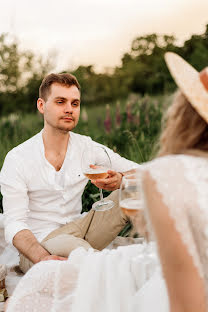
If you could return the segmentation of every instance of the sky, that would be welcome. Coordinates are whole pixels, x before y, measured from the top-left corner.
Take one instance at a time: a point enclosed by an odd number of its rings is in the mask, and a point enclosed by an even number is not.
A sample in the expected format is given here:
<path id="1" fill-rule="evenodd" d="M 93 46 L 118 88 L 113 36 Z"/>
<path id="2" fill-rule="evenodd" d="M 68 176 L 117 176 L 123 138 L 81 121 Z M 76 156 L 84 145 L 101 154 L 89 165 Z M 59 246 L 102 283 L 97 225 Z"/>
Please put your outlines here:
<path id="1" fill-rule="evenodd" d="M 176 35 L 179 45 L 193 34 L 200 34 L 204 33 L 206 24 L 208 24 L 208 0 L 72 0 L 37 0 L 33 1 L 27 0 L 0 0 L 0 34 L 6 32 L 14 35 L 19 39 L 21 49 L 28 49 L 47 58 L 50 54 L 55 62 L 55 68 L 57 72 L 66 69 L 74 69 L 79 65 L 95 65 L 95 70 L 100 71 L 120 65 L 123 54 L 130 51 L 132 41 L 136 37 L 152 33 Z"/>

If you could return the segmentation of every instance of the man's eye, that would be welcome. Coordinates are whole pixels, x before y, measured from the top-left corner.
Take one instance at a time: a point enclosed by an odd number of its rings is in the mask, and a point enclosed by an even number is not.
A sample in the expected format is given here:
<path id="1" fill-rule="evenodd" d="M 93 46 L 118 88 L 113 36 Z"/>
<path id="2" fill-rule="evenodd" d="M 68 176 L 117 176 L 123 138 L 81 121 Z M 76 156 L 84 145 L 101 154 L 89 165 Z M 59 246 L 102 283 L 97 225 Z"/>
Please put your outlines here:
<path id="1" fill-rule="evenodd" d="M 58 104 L 62 104 L 64 102 L 62 101 L 57 101 Z"/>
<path id="2" fill-rule="evenodd" d="M 76 102 L 71 104 L 74 106 L 76 107 L 80 104 Z"/>

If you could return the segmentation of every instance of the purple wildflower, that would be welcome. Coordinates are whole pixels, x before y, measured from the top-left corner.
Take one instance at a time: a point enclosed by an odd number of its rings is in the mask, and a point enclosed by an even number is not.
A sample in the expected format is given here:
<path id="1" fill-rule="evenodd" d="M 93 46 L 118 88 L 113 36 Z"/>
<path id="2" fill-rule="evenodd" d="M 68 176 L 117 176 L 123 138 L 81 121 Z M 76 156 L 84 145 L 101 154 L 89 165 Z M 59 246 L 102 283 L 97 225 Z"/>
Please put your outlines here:
<path id="1" fill-rule="evenodd" d="M 116 106 L 116 121 L 115 119 L 116 123 L 116 128 L 119 128 L 121 124 L 121 118 L 120 107 L 120 103 L 121 102 L 117 101 Z"/>

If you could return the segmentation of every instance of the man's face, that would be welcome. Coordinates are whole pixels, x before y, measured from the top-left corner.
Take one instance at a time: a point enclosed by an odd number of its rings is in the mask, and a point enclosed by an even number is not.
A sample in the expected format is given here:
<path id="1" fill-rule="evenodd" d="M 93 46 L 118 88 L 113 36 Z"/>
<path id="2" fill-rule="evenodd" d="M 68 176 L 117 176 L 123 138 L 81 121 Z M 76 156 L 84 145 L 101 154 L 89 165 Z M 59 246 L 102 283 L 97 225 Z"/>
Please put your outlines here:
<path id="1" fill-rule="evenodd" d="M 40 112 L 44 115 L 44 119 L 45 125 L 57 129 L 67 132 L 73 130 L 76 126 L 78 122 L 80 114 L 80 92 L 77 87 L 73 85 L 69 87 L 61 85 L 57 83 L 53 83 L 51 86 L 50 93 L 46 101 L 42 99 L 38 99 L 38 108 Z"/>

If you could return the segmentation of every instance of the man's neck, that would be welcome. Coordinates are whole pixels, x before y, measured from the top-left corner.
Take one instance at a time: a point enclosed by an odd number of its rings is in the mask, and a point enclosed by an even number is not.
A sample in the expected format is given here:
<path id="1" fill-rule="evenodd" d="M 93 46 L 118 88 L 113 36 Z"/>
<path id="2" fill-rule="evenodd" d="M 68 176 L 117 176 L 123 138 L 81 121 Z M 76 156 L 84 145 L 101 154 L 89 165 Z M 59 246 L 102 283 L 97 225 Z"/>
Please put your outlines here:
<path id="1" fill-rule="evenodd" d="M 45 151 L 45 153 L 51 153 L 59 155 L 61 154 L 65 154 L 67 148 L 70 135 L 70 133 L 69 132 L 65 132 L 58 129 L 54 129 L 46 127 L 44 127 L 42 135 L 43 136 L 43 140 Z"/>

